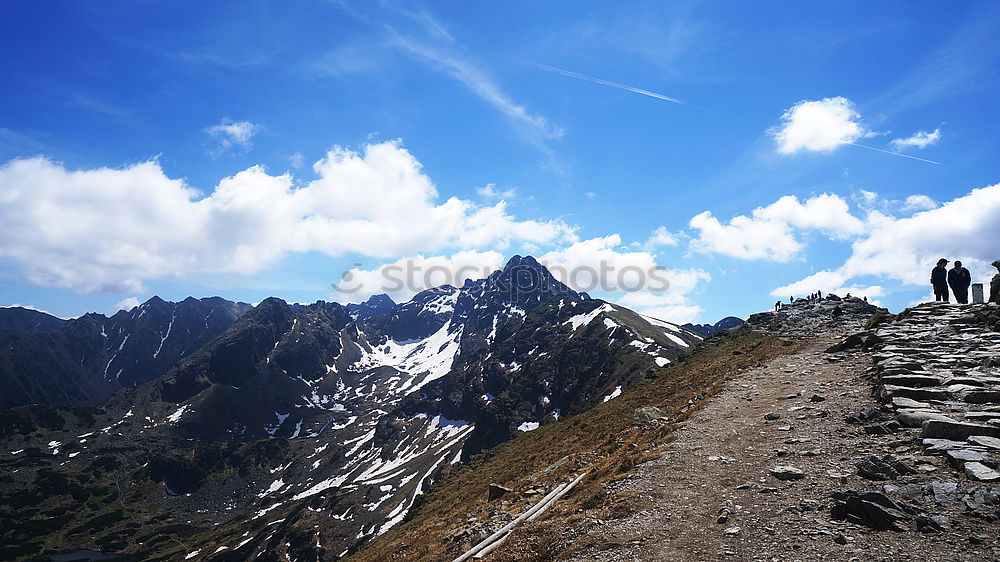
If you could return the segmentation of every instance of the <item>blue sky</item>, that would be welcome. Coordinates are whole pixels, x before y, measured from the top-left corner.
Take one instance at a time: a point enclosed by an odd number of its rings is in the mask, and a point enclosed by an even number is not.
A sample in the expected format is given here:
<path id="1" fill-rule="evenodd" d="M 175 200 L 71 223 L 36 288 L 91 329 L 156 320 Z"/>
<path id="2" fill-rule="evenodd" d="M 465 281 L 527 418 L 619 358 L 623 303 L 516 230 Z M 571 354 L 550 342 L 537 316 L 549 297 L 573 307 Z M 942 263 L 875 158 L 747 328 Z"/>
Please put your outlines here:
<path id="1" fill-rule="evenodd" d="M 514 254 L 532 253 L 570 272 L 607 263 L 615 270 L 669 268 L 671 289 L 622 291 L 611 274 L 591 293 L 667 319 L 706 321 L 768 309 L 780 295 L 852 289 L 896 310 L 927 297 L 926 275 L 936 258 L 963 259 L 978 281 L 988 282 L 991 261 L 1000 257 L 1000 172 L 997 161 L 1000 8 L 993 2 L 970 2 L 955 6 L 903 2 L 820 4 L 519 2 L 509 3 L 242 2 L 184 6 L 153 2 L 18 3 L 7 7 L 0 34 L 0 305 L 29 305 L 62 316 L 114 310 L 157 294 L 166 299 L 215 295 L 254 303 L 271 294 L 291 301 L 356 300 L 378 290 L 385 263 L 487 270 Z M 364 290 L 339 295 L 329 286 L 350 268 Z M 575 76 L 589 77 L 682 100 L 678 103 Z M 393 294 L 405 299 L 417 286 Z"/>

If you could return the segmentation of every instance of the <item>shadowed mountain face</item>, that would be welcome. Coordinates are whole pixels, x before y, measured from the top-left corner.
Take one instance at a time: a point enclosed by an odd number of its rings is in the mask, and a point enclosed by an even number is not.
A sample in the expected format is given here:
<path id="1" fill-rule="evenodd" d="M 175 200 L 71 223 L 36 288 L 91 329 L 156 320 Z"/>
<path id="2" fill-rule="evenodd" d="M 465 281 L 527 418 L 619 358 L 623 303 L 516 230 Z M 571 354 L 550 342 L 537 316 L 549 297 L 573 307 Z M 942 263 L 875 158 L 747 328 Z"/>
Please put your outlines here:
<path id="1" fill-rule="evenodd" d="M 161 521 L 186 521 L 191 528 L 188 543 L 238 558 L 248 553 L 238 549 L 248 528 L 275 522 L 274 533 L 251 544 L 277 556 L 314 559 L 317 541 L 327 553 L 339 554 L 399 523 L 425 489 L 459 462 L 516 434 L 609 401 L 701 341 L 700 337 L 681 328 L 578 293 L 558 281 L 532 257 L 517 257 L 486 279 L 426 290 L 401 305 L 381 298 L 348 307 L 322 301 L 304 307 L 269 298 L 234 322 L 226 331 L 153 382 L 116 394 L 99 416 L 83 450 L 108 451 L 124 440 L 143 452 L 141 461 L 120 452 L 108 453 L 136 485 L 141 502 L 151 502 Z M 160 551 L 151 546 L 131 551 L 149 557 Z M 138 515 L 136 524 L 160 526 Z M 11 451 L 26 445 L 12 441 Z"/>
<path id="2" fill-rule="evenodd" d="M 730 316 L 726 317 L 714 324 L 694 324 L 688 323 L 681 326 L 685 329 L 705 337 L 711 336 L 719 332 L 737 327 L 743 324 L 745 321 L 737 317 Z"/>
<path id="3" fill-rule="evenodd" d="M 119 388 L 137 386 L 162 375 L 179 361 L 223 333 L 237 318 L 251 308 L 248 304 L 231 302 L 217 297 L 202 299 L 189 298 L 176 304 L 155 297 L 130 311 L 120 311 L 109 318 L 99 314 L 90 314 L 68 321 L 58 320 L 58 326 L 49 330 L 23 330 L 0 333 L 0 409 L 37 402 L 76 406 L 98 404 Z M 43 318 L 33 325 L 39 326 L 56 324 Z"/>
<path id="4" fill-rule="evenodd" d="M 25 332 L 29 333 L 48 332 L 52 331 L 63 325 L 66 321 L 46 313 L 20 307 L 1 307 L 0 312 L 0 332 Z"/>

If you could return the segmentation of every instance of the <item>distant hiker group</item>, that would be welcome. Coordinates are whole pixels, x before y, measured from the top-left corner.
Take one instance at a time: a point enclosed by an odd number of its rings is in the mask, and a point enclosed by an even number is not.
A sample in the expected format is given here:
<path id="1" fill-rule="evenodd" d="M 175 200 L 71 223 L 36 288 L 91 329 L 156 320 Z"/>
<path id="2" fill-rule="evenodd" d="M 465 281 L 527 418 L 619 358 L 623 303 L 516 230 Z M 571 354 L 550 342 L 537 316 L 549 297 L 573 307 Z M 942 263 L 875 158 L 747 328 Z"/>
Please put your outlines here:
<path id="1" fill-rule="evenodd" d="M 823 299 L 822 291 L 817 291 L 809 295 L 806 300 L 811 301 L 818 301 Z M 783 303 L 779 299 L 774 306 L 774 310 L 777 311 L 784 307 Z M 792 304 L 796 301 L 794 295 L 789 297 L 789 303 Z M 850 293 L 846 296 L 850 297 Z M 867 298 L 864 299 L 867 301 Z"/>
<path id="2" fill-rule="evenodd" d="M 968 292 L 971 285 L 971 275 L 967 269 L 963 267 L 961 261 L 956 260 L 952 269 L 948 270 L 946 266 L 950 262 L 943 258 L 937 261 L 936 267 L 932 269 L 930 280 L 934 291 L 935 301 L 949 302 L 949 287 L 954 294 L 957 302 L 961 304 L 968 304 Z"/>

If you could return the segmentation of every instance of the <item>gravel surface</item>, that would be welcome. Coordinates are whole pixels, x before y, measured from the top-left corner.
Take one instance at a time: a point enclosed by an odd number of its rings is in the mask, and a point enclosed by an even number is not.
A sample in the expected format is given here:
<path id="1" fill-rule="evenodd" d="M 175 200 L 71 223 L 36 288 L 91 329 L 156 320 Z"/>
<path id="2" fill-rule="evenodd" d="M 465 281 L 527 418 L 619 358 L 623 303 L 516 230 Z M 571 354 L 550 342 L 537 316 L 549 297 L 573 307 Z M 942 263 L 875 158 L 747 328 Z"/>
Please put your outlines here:
<path id="1" fill-rule="evenodd" d="M 824 352 L 837 338 L 818 338 L 797 354 L 780 357 L 761 367 L 734 376 L 717 396 L 676 433 L 676 441 L 660 456 L 611 486 L 610 494 L 638 494 L 647 508 L 616 520 L 584 520 L 566 531 L 575 537 L 567 560 L 582 561 L 661 560 L 907 560 L 932 558 L 938 560 L 1000 560 L 1000 505 L 992 504 L 989 485 L 969 479 L 940 455 L 928 454 L 921 443 L 920 428 L 890 428 L 896 432 L 872 436 L 872 418 L 890 420 L 894 417 L 874 400 L 871 355 L 857 350 L 839 353 Z M 876 492 L 891 503 L 869 519 L 872 525 L 888 521 L 899 530 L 877 530 L 843 519 L 847 491 Z M 859 476 L 859 471 L 873 477 L 896 476 L 886 481 Z M 978 492 L 980 510 L 971 509 Z M 872 506 L 872 502 L 855 502 L 854 506 Z"/>

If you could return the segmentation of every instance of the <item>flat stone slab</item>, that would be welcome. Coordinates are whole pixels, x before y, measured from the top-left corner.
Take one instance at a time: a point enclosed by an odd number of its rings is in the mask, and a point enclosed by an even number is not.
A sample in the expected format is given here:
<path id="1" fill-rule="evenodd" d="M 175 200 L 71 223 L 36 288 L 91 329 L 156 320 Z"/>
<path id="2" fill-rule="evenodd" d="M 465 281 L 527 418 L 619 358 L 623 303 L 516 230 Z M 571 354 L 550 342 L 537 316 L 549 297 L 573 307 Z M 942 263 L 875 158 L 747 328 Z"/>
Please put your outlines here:
<path id="1" fill-rule="evenodd" d="M 919 401 L 904 397 L 893 397 L 891 400 L 891 404 L 896 408 L 916 409 L 918 410 L 922 409 L 926 410 L 933 409 L 930 403 Z"/>
<path id="2" fill-rule="evenodd" d="M 953 422 L 938 420 L 929 420 L 922 423 L 922 437 L 927 438 L 949 439 L 955 441 L 963 441 L 967 439 L 971 436 L 978 435 L 1000 438 L 1000 427 L 964 422 Z"/>
<path id="3" fill-rule="evenodd" d="M 989 449 L 1000 450 L 1000 438 L 981 436 L 976 435 L 968 438 L 968 442 L 977 445 L 985 447 Z"/>
<path id="4" fill-rule="evenodd" d="M 986 452 L 972 449 L 951 449 L 946 451 L 946 455 L 951 463 L 960 468 L 964 463 L 973 462 L 981 462 L 986 461 L 989 457 Z"/>
<path id="5" fill-rule="evenodd" d="M 903 397 L 915 400 L 933 400 L 944 401 L 950 398 L 950 393 L 943 389 L 917 388 L 893 385 L 886 384 L 882 386 L 881 392 L 886 396 L 892 398 L 899 397 Z"/>
<path id="6" fill-rule="evenodd" d="M 983 390 L 965 390 L 957 393 L 957 398 L 965 402 L 978 404 L 995 403 L 1000 402 L 1000 390 Z"/>
<path id="7" fill-rule="evenodd" d="M 964 417 L 967 421 L 971 421 L 985 423 L 995 419 L 1000 419 L 1000 412 L 991 412 L 983 411 L 981 412 L 969 412 L 965 413 Z"/>
<path id="8" fill-rule="evenodd" d="M 921 410 L 899 409 L 896 413 L 898 422 L 905 427 L 921 427 L 924 421 L 932 420 L 945 421 L 957 421 L 952 418 L 936 410 Z"/>
<path id="9" fill-rule="evenodd" d="M 935 376 L 908 374 L 897 374 L 899 375 L 883 376 L 878 381 L 883 384 L 888 384 L 906 387 L 931 387 L 941 385 L 943 382 L 941 378 Z"/>
<path id="10" fill-rule="evenodd" d="M 780 466 L 776 466 L 769 471 L 771 475 L 780 480 L 786 481 L 803 479 L 805 476 L 803 471 L 793 466 L 785 465 Z"/>
<path id="11" fill-rule="evenodd" d="M 971 479 L 984 482 L 994 482 L 1000 480 L 1000 473 L 978 462 L 966 462 L 964 469 L 967 476 Z"/>

